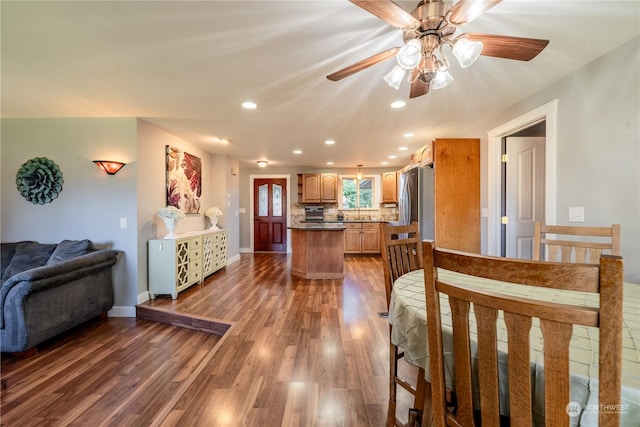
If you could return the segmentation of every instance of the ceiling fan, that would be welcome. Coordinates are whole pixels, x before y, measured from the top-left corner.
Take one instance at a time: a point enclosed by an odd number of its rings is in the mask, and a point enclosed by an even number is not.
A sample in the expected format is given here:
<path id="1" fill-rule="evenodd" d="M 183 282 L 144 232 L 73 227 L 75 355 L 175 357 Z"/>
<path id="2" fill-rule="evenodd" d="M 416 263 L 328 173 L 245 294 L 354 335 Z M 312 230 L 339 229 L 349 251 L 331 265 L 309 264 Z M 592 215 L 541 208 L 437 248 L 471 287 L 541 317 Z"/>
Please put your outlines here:
<path id="1" fill-rule="evenodd" d="M 525 61 L 529 61 L 539 54 L 548 44 L 548 40 L 496 35 L 490 34 L 464 33 L 454 38 L 457 27 L 472 21 L 502 1 L 500 0 L 460 0 L 452 6 L 441 0 L 422 0 L 412 12 L 408 12 L 389 0 L 350 0 L 351 2 L 403 31 L 404 46 L 391 48 L 328 75 L 328 80 L 337 81 L 391 58 L 396 57 L 397 65 L 383 79 L 397 90 L 409 71 L 410 98 L 418 97 L 428 93 L 430 88 L 439 89 L 448 85 L 453 79 L 449 72 L 449 62 L 442 47 L 448 45 L 463 68 L 470 66 L 480 55 Z"/>

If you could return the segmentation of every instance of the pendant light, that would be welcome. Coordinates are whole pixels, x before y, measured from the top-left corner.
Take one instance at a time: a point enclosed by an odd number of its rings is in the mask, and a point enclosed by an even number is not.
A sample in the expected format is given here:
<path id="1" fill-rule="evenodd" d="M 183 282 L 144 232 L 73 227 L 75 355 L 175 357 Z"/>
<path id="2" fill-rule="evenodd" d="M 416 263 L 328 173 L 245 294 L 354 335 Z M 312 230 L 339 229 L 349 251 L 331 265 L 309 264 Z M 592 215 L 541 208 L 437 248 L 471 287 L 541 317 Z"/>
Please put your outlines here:
<path id="1" fill-rule="evenodd" d="M 363 165 L 359 164 L 361 165 L 357 165 L 358 169 L 357 178 L 358 180 L 362 180 L 363 176 L 361 170 L 361 169 Z"/>

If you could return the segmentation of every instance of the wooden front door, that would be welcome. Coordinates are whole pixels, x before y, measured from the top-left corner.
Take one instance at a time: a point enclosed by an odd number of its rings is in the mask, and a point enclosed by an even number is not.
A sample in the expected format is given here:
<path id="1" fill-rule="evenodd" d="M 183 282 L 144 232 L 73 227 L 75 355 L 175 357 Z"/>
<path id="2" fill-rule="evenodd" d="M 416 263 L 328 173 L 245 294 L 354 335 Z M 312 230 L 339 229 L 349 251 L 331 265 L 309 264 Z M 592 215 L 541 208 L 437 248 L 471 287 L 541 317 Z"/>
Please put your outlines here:
<path id="1" fill-rule="evenodd" d="M 287 216 L 286 179 L 254 179 L 254 251 L 286 252 L 287 248 Z"/>

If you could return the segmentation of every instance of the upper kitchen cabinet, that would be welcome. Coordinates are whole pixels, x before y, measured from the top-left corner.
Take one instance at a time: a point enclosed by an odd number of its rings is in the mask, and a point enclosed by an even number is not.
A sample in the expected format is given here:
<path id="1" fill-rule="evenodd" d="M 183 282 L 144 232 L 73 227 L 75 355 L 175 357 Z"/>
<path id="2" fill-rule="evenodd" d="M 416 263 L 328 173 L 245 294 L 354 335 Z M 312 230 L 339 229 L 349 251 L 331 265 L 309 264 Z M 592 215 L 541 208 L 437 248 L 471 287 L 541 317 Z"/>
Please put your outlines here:
<path id="1" fill-rule="evenodd" d="M 480 199 L 480 139 L 443 139 L 435 140 L 426 146 L 422 156 L 433 169 L 433 180 L 435 213 L 435 237 L 436 245 L 445 248 L 476 253 L 480 253 L 481 248 L 480 223 L 481 216 Z"/>
<path id="2" fill-rule="evenodd" d="M 394 172 L 386 172 L 382 174 L 382 203 L 398 203 L 397 191 L 398 187 L 397 180 L 397 172 L 393 171 Z"/>
<path id="3" fill-rule="evenodd" d="M 400 187 L 400 222 L 405 223 L 417 220 L 420 225 L 421 239 L 435 240 L 436 247 L 476 253 L 480 253 L 481 246 L 480 161 L 480 140 L 475 138 L 462 139 L 440 138 L 428 143 L 412 155 L 412 165 L 399 175 Z"/>
<path id="4" fill-rule="evenodd" d="M 337 203 L 338 185 L 338 178 L 336 173 L 322 173 L 320 174 L 298 174 L 299 203 Z"/>

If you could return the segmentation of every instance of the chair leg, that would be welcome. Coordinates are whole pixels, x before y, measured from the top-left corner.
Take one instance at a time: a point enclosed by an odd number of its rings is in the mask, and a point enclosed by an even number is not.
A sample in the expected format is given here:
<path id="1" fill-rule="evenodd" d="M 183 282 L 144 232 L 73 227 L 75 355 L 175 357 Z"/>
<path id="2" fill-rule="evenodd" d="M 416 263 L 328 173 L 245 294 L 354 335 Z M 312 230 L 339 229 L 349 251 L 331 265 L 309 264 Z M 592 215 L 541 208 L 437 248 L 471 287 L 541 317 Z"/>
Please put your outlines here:
<path id="1" fill-rule="evenodd" d="M 422 368 L 418 368 L 418 375 L 416 388 L 416 392 L 414 398 L 414 408 L 421 409 L 424 407 L 427 385 L 428 387 L 425 377 L 425 370 Z"/>
<path id="2" fill-rule="evenodd" d="M 389 370 L 389 402 L 388 406 L 387 427 L 395 427 L 396 423 L 396 397 L 397 387 L 395 379 L 397 374 L 397 348 L 394 344 L 390 344 L 389 355 L 390 359 Z"/>
<path id="3" fill-rule="evenodd" d="M 433 409 L 431 391 L 431 384 L 425 381 L 424 392 L 423 397 L 424 395 L 424 402 L 422 418 L 422 427 L 431 427 L 433 423 Z M 424 371 L 422 377 L 424 379 Z"/>

